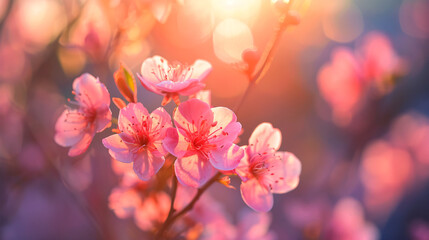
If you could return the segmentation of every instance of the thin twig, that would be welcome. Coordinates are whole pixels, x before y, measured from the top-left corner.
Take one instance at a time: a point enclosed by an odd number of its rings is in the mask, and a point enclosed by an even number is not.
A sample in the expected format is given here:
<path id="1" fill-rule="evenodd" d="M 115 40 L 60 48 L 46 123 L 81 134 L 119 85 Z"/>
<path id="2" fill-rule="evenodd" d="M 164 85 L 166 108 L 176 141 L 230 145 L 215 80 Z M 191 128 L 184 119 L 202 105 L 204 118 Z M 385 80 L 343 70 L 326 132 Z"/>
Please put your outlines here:
<path id="1" fill-rule="evenodd" d="M 287 6 L 284 12 L 279 18 L 278 24 L 274 34 L 270 41 L 266 44 L 264 51 L 259 59 L 255 69 L 252 73 L 248 75 L 249 77 L 249 83 L 244 93 L 233 110 L 237 112 L 255 85 L 263 78 L 270 67 L 274 58 L 275 51 L 278 47 L 283 33 L 287 28 L 290 24 L 287 22 L 289 14 L 290 7 L 293 3 L 293 0 L 291 0 Z"/>
<path id="2" fill-rule="evenodd" d="M 169 219 L 166 220 L 158 232 L 155 238 L 155 239 L 162 240 L 164 235 L 177 219 L 191 210 L 192 210 L 195 204 L 199 199 L 204 192 L 214 183 L 217 181 L 222 174 L 223 173 L 219 172 L 217 174 L 213 176 L 210 180 L 199 189 L 197 193 L 189 204 L 179 212 L 175 215 L 174 215 Z"/>

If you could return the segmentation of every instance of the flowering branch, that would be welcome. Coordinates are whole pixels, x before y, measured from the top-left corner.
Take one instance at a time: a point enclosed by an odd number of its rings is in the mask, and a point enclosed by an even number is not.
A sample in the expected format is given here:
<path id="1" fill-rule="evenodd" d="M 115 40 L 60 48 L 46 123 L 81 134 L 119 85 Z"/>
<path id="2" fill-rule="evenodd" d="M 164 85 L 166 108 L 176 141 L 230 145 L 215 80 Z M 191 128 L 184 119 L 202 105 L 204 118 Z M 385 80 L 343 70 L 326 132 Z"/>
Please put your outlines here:
<path id="1" fill-rule="evenodd" d="M 299 23 L 298 16 L 290 12 L 290 7 L 293 3 L 293 0 L 291 0 L 287 5 L 283 13 L 279 18 L 278 24 L 275 30 L 274 35 L 271 39 L 267 44 L 263 53 L 256 64 L 256 68 L 251 68 L 248 70 L 252 71 L 248 73 L 249 80 L 249 84 L 241 98 L 238 103 L 233 110 L 237 111 L 241 106 L 255 84 L 257 83 L 263 78 L 270 67 L 272 62 L 274 58 L 274 54 L 280 42 L 281 37 L 284 31 L 291 25 L 295 25 Z"/>

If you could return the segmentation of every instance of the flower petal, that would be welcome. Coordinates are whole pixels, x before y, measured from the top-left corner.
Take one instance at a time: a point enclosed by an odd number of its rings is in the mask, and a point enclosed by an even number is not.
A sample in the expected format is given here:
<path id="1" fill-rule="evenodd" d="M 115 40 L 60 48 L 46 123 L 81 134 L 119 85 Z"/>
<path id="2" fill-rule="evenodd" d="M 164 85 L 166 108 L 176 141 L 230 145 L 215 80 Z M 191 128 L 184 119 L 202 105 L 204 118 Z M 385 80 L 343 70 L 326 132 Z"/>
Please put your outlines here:
<path id="1" fill-rule="evenodd" d="M 215 175 L 216 171 L 208 160 L 199 158 L 198 153 L 190 156 L 182 158 L 178 158 L 174 163 L 175 171 L 177 177 L 180 183 L 189 186 L 193 187 L 198 188 L 205 184 L 211 177 Z"/>
<path id="2" fill-rule="evenodd" d="M 169 152 L 173 155 L 179 158 L 183 157 L 187 153 L 189 144 L 184 138 L 184 136 L 179 133 L 178 133 L 177 129 L 173 128 L 169 128 L 166 133 L 166 135 L 163 141 L 162 142 L 163 147 Z"/>
<path id="3" fill-rule="evenodd" d="M 183 89 L 178 93 L 185 96 L 188 96 L 194 94 L 195 94 L 203 89 L 206 85 L 205 83 L 200 82 L 196 81 L 198 82 L 192 82 L 192 84 L 189 84 L 189 86 Z"/>
<path id="4" fill-rule="evenodd" d="M 211 142 L 215 142 L 219 144 L 223 144 L 232 143 L 237 137 L 241 129 L 241 123 L 236 122 L 237 118 L 234 112 L 227 108 L 223 107 L 216 107 L 211 109 L 213 113 L 213 122 L 212 126 L 210 130 L 210 135 L 215 136 Z"/>
<path id="5" fill-rule="evenodd" d="M 81 140 L 70 148 L 68 154 L 71 157 L 77 156 L 85 152 L 88 148 L 93 139 L 94 133 L 85 132 Z"/>
<path id="6" fill-rule="evenodd" d="M 196 99 L 191 99 L 186 101 L 179 105 L 179 106 L 174 113 L 174 118 L 175 124 L 178 129 L 183 135 L 187 136 L 189 133 L 197 131 L 208 131 L 208 127 L 211 126 L 213 119 L 213 114 L 208 104 L 200 100 Z M 203 120 L 207 129 L 201 129 L 200 127 Z"/>
<path id="7" fill-rule="evenodd" d="M 150 91 L 151 91 L 158 94 L 162 94 L 162 92 L 161 91 L 157 89 L 156 84 L 164 80 L 167 80 L 162 76 L 162 73 L 168 72 L 169 68 L 169 65 L 167 60 L 159 56 L 154 56 L 154 57 L 146 59 L 143 63 L 141 69 L 141 76 L 138 76 L 143 86 Z"/>
<path id="8" fill-rule="evenodd" d="M 217 169 L 226 171 L 229 170 L 235 169 L 237 167 L 244 155 L 244 150 L 238 146 L 234 144 L 230 144 L 230 145 L 225 146 L 220 150 L 213 150 L 212 153 L 212 158 L 210 158 L 210 161 L 213 166 Z"/>
<path id="9" fill-rule="evenodd" d="M 271 192 L 264 186 L 260 184 L 256 177 L 242 183 L 240 187 L 242 197 L 245 203 L 250 207 L 256 211 L 261 212 L 267 212 L 272 209 L 273 205 L 273 197 Z"/>
<path id="10" fill-rule="evenodd" d="M 192 74 L 190 78 L 193 79 L 197 79 L 201 80 L 203 79 L 211 72 L 212 68 L 211 64 L 208 62 L 204 60 L 199 60 L 201 59 L 197 60 L 196 60 L 192 66 Z"/>
<path id="11" fill-rule="evenodd" d="M 301 172 L 301 163 L 297 157 L 293 154 L 288 152 L 276 152 L 276 158 L 272 159 L 272 161 L 267 162 L 270 172 L 262 177 L 263 182 L 271 185 L 272 191 L 274 193 L 285 193 L 290 191 L 296 188 L 299 182 L 299 176 Z"/>
<path id="12" fill-rule="evenodd" d="M 97 132 L 101 132 L 105 130 L 107 128 L 111 126 L 111 123 L 112 113 L 109 107 L 106 104 L 106 106 L 102 108 L 98 111 L 96 120 L 95 121 L 95 131 Z"/>
<path id="13" fill-rule="evenodd" d="M 251 172 L 249 170 L 249 157 L 246 150 L 247 146 L 242 146 L 241 148 L 243 149 L 244 153 L 244 154 L 239 163 L 235 171 L 241 179 L 242 181 L 246 181 L 252 177 L 253 176 Z"/>
<path id="14" fill-rule="evenodd" d="M 256 127 L 249 139 L 249 146 L 248 150 L 251 155 L 266 152 L 273 152 L 279 149 L 281 142 L 282 137 L 279 129 L 275 128 L 269 123 L 262 123 Z"/>
<path id="15" fill-rule="evenodd" d="M 74 80 L 73 85 L 73 90 L 75 91 L 76 97 L 75 97 L 78 102 L 89 108 L 98 108 L 104 105 L 110 106 L 110 95 L 107 89 L 104 84 L 100 82 L 98 78 L 96 78 L 90 74 L 85 73 L 80 76 Z"/>
<path id="16" fill-rule="evenodd" d="M 124 142 L 118 133 L 110 136 L 103 139 L 102 142 L 105 147 L 109 149 L 109 153 L 111 157 L 121 162 L 128 163 L 132 162 L 134 154 L 130 152 L 128 147 Z"/>
<path id="17" fill-rule="evenodd" d="M 146 108 L 140 103 L 129 103 L 126 107 L 121 109 L 119 115 L 118 122 L 118 126 L 120 130 L 130 135 L 134 135 L 134 132 L 133 125 L 141 125 L 143 121 L 145 121 L 149 116 L 149 114 Z"/>
<path id="18" fill-rule="evenodd" d="M 72 110 L 66 109 L 57 120 L 55 127 L 56 132 L 55 137 L 55 142 L 60 145 L 64 147 L 71 146 L 78 143 L 83 137 L 87 126 L 87 122 L 84 116 L 77 110 Z"/>
<path id="19" fill-rule="evenodd" d="M 140 179 L 144 181 L 148 181 L 152 176 L 156 174 L 163 165 L 165 161 L 164 157 L 160 157 L 154 156 L 151 152 L 145 151 L 144 151 L 140 153 L 134 158 L 133 168 L 135 172 Z"/>

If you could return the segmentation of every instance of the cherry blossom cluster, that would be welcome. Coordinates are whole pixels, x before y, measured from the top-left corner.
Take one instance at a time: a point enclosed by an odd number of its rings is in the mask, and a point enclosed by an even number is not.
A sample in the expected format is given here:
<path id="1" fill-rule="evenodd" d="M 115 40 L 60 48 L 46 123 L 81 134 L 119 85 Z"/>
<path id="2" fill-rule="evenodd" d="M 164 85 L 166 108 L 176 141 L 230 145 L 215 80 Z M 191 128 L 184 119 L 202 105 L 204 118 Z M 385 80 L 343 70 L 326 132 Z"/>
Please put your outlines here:
<path id="1" fill-rule="evenodd" d="M 117 121 L 112 120 L 112 114 L 109 107 L 111 99 L 107 88 L 96 78 L 89 74 L 84 74 L 74 80 L 73 87 L 75 101 L 69 100 L 77 108 L 67 108 L 57 120 L 55 140 L 61 146 L 70 147 L 69 156 L 76 156 L 86 152 L 95 134 L 104 130 L 117 122 L 117 127 L 113 126 L 114 134 L 103 139 L 102 143 L 108 150 L 112 158 L 123 163 L 132 163 L 132 168 L 135 175 L 132 186 L 143 186 L 143 188 L 131 188 L 141 190 L 158 180 L 154 177 L 166 164 L 166 159 L 173 159 L 174 174 L 180 184 L 178 189 L 184 188 L 199 189 L 217 176 L 227 175 L 216 180 L 229 186 L 229 176 L 238 175 L 242 181 L 240 189 L 242 198 L 247 205 L 258 212 L 268 212 L 273 206 L 273 193 L 286 193 L 297 187 L 301 170 L 301 163 L 293 153 L 279 151 L 282 137 L 280 130 L 275 128 L 269 123 L 263 123 L 256 127 L 249 140 L 247 146 L 240 146 L 236 144 L 238 136 L 242 130 L 242 126 L 233 111 L 225 107 L 211 107 L 210 92 L 203 89 L 205 85 L 204 80 L 212 68 L 209 62 L 198 59 L 193 65 L 171 64 L 161 56 L 155 56 L 144 61 L 138 78 L 143 86 L 148 90 L 163 96 L 162 106 L 150 112 L 137 99 L 137 90 L 134 76 L 123 66 L 114 74 L 115 82 L 120 92 L 128 103 L 119 98 L 111 98 L 120 111 Z M 130 213 L 116 206 L 130 206 L 134 209 L 141 209 L 142 204 L 135 205 L 139 195 L 123 189 L 114 191 L 110 199 L 121 199 L 121 194 L 131 201 L 123 203 L 114 200 L 111 204 L 118 216 L 126 217 Z M 150 205 L 150 199 L 155 198 L 154 202 L 160 202 L 163 198 L 166 202 L 176 200 L 175 209 L 179 208 L 176 203 L 182 201 L 178 198 L 174 199 L 166 198 L 163 191 L 147 195 L 143 202 Z M 171 115 L 162 107 L 172 100 L 178 105 Z M 144 210 L 145 221 L 150 219 L 149 207 Z M 181 102 L 179 96 L 188 96 L 188 100 Z M 141 226 L 152 226 L 140 219 Z M 168 207 L 160 212 L 168 212 Z"/>

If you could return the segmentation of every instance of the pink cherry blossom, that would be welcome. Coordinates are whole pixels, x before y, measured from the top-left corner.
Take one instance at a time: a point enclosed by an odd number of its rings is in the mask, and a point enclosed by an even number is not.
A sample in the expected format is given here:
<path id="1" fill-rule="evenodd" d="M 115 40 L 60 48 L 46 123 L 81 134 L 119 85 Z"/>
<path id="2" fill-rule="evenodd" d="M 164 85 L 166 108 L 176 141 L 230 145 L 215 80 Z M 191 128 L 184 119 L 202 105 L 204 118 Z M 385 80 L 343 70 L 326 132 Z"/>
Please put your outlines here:
<path id="1" fill-rule="evenodd" d="M 73 87 L 75 98 L 76 101 L 69 101 L 78 106 L 78 109 L 73 109 L 69 108 L 64 111 L 56 122 L 55 131 L 56 129 L 55 140 L 59 145 L 66 147 L 71 147 L 68 153 L 69 156 L 76 156 L 82 154 L 89 146 L 95 133 L 102 131 L 111 125 L 110 96 L 108 91 L 104 85 L 96 78 L 90 74 L 86 73 L 74 80 Z"/>
<path id="2" fill-rule="evenodd" d="M 178 94 L 188 96 L 196 93 L 205 87 L 205 85 L 202 81 L 210 72 L 212 68 L 209 62 L 202 60 L 196 60 L 193 65 L 189 66 L 182 64 L 170 64 L 163 58 L 159 56 L 155 56 L 147 59 L 143 62 L 141 69 L 141 75 L 139 78 L 143 86 L 148 90 L 161 95 L 164 95 L 163 105 L 167 104 L 172 99 L 178 102 Z"/>
<path id="3" fill-rule="evenodd" d="M 210 179 L 216 172 L 216 170 L 231 170 L 236 168 L 244 153 L 242 149 L 233 143 L 241 129 L 241 124 L 237 122 L 235 114 L 227 108 L 221 107 L 211 108 L 208 104 L 197 99 L 191 99 L 179 105 L 174 114 L 174 120 L 177 130 L 173 128 L 168 129 L 166 137 L 163 143 L 166 149 L 177 158 L 174 165 L 177 178 L 182 184 L 194 187 L 200 187 Z"/>
<path id="4" fill-rule="evenodd" d="M 110 155 L 117 160 L 125 163 L 129 163 L 133 162 L 133 169 L 140 179 L 147 181 L 162 167 L 165 161 L 164 156 L 166 153 L 161 143 L 162 139 L 165 137 L 166 131 L 171 125 L 171 119 L 169 114 L 162 108 L 158 108 L 149 114 L 145 107 L 140 103 L 130 103 L 124 108 L 120 110 L 118 122 L 119 129 L 121 133 L 109 136 L 102 141 L 105 147 L 109 149 Z"/>
<path id="5" fill-rule="evenodd" d="M 273 193 L 286 193 L 296 188 L 299 182 L 299 177 L 301 170 L 301 163 L 292 153 L 286 152 L 277 152 L 281 144 L 281 133 L 279 129 L 274 129 L 270 123 L 262 123 L 253 132 L 249 140 L 249 146 L 246 147 L 245 155 L 236 169 L 237 173 L 243 181 L 240 188 L 242 197 L 247 205 L 256 211 L 265 212 L 269 211 L 273 205 Z"/>

